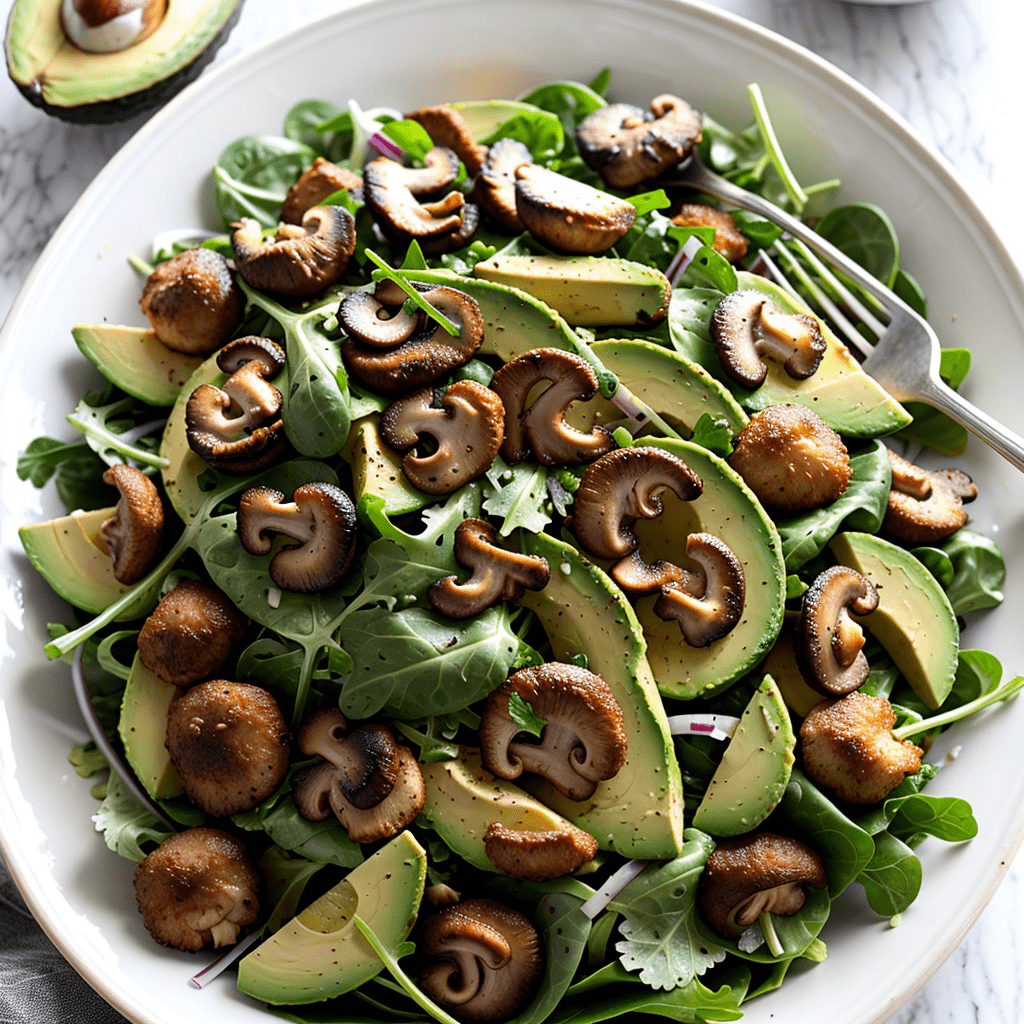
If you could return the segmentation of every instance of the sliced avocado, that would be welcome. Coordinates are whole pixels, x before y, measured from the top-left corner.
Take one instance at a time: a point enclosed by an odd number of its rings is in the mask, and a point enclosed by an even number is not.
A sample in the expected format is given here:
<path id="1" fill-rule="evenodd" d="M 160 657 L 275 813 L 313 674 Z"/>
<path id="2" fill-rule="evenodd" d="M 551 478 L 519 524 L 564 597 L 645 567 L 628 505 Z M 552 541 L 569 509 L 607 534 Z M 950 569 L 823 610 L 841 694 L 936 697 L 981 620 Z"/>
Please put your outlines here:
<path id="1" fill-rule="evenodd" d="M 410 832 L 402 832 L 352 871 L 340 883 L 308 907 L 240 961 L 237 985 L 241 992 L 272 1005 L 312 1003 L 329 999 L 354 989 L 383 970 L 384 965 L 352 920 L 357 913 L 386 947 L 393 948 L 405 940 L 414 925 L 423 894 L 426 871 L 426 852 Z"/>
<path id="2" fill-rule="evenodd" d="M 640 624 L 624 596 L 606 574 L 571 545 L 546 535 L 522 532 L 519 540 L 524 552 L 547 558 L 551 572 L 550 582 L 540 591 L 527 591 L 520 602 L 535 612 L 549 638 L 555 658 L 564 661 L 581 654 L 586 656 L 588 668 L 606 680 L 622 710 L 628 745 L 626 765 L 611 779 L 600 782 L 590 800 L 579 802 L 570 800 L 545 783 L 538 793 L 544 801 L 597 839 L 602 847 L 632 858 L 669 859 L 677 856 L 682 846 L 683 807 L 681 778 L 664 709 L 646 654 Z"/>
<path id="3" fill-rule="evenodd" d="M 823 694 L 811 688 L 804 678 L 797 661 L 792 631 L 799 616 L 798 612 L 786 611 L 783 628 L 769 654 L 760 668 L 761 672 L 771 676 L 775 681 L 788 708 L 801 718 L 805 717 L 813 707 L 826 698 Z"/>
<path id="4" fill-rule="evenodd" d="M 765 676 L 744 711 L 719 765 L 693 818 L 693 826 L 714 836 L 725 837 L 738 835 L 750 831 L 763 822 L 782 799 L 791 776 L 796 739 L 782 694 L 771 676 Z"/>
<path id="5" fill-rule="evenodd" d="M 672 288 L 663 272 L 643 264 L 619 258 L 583 256 L 499 255 L 476 264 L 473 274 L 484 279 L 522 289 L 556 310 L 571 326 L 649 326 L 665 318 Z"/>
<path id="6" fill-rule="evenodd" d="M 166 682 L 144 665 L 136 653 L 122 699 L 119 730 L 128 762 L 146 791 L 155 799 L 170 799 L 184 792 L 181 780 L 171 762 L 165 743 L 167 714 L 171 704 L 180 691 L 178 687 Z"/>
<path id="7" fill-rule="evenodd" d="M 837 534 L 828 545 L 838 562 L 854 569 L 872 581 L 879 595 L 879 607 L 867 616 L 857 618 L 884 647 L 919 698 L 931 709 L 938 709 L 949 694 L 954 682 L 959 650 L 959 628 L 949 600 L 935 578 L 916 557 L 897 545 L 870 534 L 850 532 Z"/>
<path id="8" fill-rule="evenodd" d="M 136 327 L 102 324 L 83 324 L 72 327 L 72 334 L 80 350 L 106 378 L 131 395 L 153 406 L 172 406 L 185 383 L 201 364 L 204 357 L 175 352 L 161 343 L 153 331 Z"/>
<path id="9" fill-rule="evenodd" d="M 340 455 L 351 467 L 353 482 L 353 500 L 357 503 L 365 495 L 374 495 L 384 499 L 383 514 L 395 515 L 416 511 L 435 501 L 435 497 L 420 491 L 409 482 L 402 468 L 402 457 L 382 441 L 379 431 L 379 415 L 374 414 L 354 421 L 347 441 Z"/>
<path id="10" fill-rule="evenodd" d="M 475 141 L 480 142 L 491 136 L 500 125 L 523 113 L 535 111 L 540 109 L 533 105 L 517 101 L 495 100 L 481 100 L 456 102 L 451 105 L 460 111 L 468 124 Z"/>
<path id="11" fill-rule="evenodd" d="M 491 873 L 498 870 L 485 855 L 484 834 L 494 821 L 517 831 L 552 831 L 566 828 L 566 819 L 513 783 L 494 776 L 482 763 L 479 750 L 475 748 L 461 747 L 458 759 L 420 765 L 424 781 L 425 799 L 422 815 L 424 822 L 437 832 L 450 848 L 474 867 Z"/>
<path id="12" fill-rule="evenodd" d="M 27 99 L 47 112 L 68 121 L 103 123 L 120 121 L 164 103 L 199 74 L 228 35 L 240 12 L 242 0 L 172 0 L 160 25 L 149 37 L 116 53 L 89 53 L 73 45 L 63 31 L 61 15 L 62 0 L 16 0 L 9 20 L 5 42 L 9 76 Z"/>

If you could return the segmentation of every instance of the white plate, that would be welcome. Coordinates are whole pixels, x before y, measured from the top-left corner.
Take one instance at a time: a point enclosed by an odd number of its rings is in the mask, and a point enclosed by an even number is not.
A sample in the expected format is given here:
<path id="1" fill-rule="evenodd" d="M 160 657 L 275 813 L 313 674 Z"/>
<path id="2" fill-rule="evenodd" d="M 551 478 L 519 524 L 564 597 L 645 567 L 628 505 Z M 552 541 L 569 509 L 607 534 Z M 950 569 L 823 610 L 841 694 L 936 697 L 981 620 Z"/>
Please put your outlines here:
<path id="1" fill-rule="evenodd" d="M 143 322 L 137 306 L 139 282 L 124 260 L 127 253 L 146 253 L 154 233 L 213 219 L 209 169 L 225 143 L 246 132 L 279 132 L 284 113 L 298 99 L 317 96 L 404 108 L 459 98 L 509 96 L 555 77 L 588 80 L 611 65 L 614 96 L 643 104 L 662 91 L 676 91 L 733 128 L 751 123 L 744 87 L 752 80 L 762 85 L 787 152 L 803 181 L 842 176 L 841 200 L 876 200 L 893 216 L 903 244 L 904 262 L 922 281 L 931 299 L 931 318 L 947 346 L 971 346 L 976 356 L 968 396 L 1019 431 L 1024 426 L 1017 382 L 1024 377 L 1024 285 L 1002 245 L 950 171 L 904 124 L 857 84 L 811 54 L 755 26 L 711 8 L 662 0 L 393 0 L 356 5 L 212 72 L 155 116 L 103 171 L 70 213 L 21 291 L 3 331 L 0 362 L 3 584 L 0 602 L 0 837 L 8 864 L 44 928 L 87 980 L 131 1020 L 148 1024 L 191 1024 L 196 1018 L 242 1024 L 269 1019 L 225 980 L 200 994 L 187 984 L 198 960 L 155 947 L 134 910 L 132 865 L 108 852 L 88 824 L 96 805 L 65 759 L 69 746 L 85 738 L 65 667 L 42 658 L 46 622 L 67 615 L 21 554 L 16 525 L 59 513 L 52 488 L 41 495 L 14 474 L 16 453 L 38 433 L 69 436 L 64 417 L 93 376 L 73 345 L 68 328 L 77 321 Z M 891 930 L 853 893 L 836 907 L 825 935 L 830 957 L 821 966 L 795 970 L 779 992 L 749 1004 L 744 1020 L 856 1024 L 883 1019 L 901 1005 L 959 943 L 996 887 L 1020 841 L 1024 814 L 1024 773 L 1006 771 L 1002 752 L 1019 749 L 1024 703 L 994 713 L 955 736 L 964 751 L 929 790 L 971 799 L 982 830 L 977 840 L 957 848 L 932 840 L 919 849 L 926 868 L 923 892 L 898 929 Z M 978 443 L 960 463 L 974 475 L 982 495 L 971 508 L 974 526 L 1001 542 L 1014 583 L 1002 608 L 970 627 L 964 645 L 994 651 L 1011 674 L 1024 668 L 1017 632 L 1024 617 L 1024 479 Z"/>

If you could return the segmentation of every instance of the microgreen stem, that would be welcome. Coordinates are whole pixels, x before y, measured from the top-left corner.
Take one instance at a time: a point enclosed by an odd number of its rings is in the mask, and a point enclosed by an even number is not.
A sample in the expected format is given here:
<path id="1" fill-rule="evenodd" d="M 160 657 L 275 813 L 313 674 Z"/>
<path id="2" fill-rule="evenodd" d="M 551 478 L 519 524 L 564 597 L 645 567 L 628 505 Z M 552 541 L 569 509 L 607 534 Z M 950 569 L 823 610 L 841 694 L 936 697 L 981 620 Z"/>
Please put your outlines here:
<path id="1" fill-rule="evenodd" d="M 784 953 L 784 948 L 775 930 L 771 914 L 767 911 L 763 911 L 758 918 L 758 923 L 769 950 L 773 956 L 778 957 Z"/>
<path id="2" fill-rule="evenodd" d="M 997 686 L 992 690 L 957 708 L 916 722 L 912 722 L 893 730 L 892 734 L 898 741 L 945 726 L 974 714 L 993 704 L 1013 698 L 1024 688 L 1024 676 L 1018 676 Z"/>
<path id="3" fill-rule="evenodd" d="M 766 151 L 778 173 L 787 192 L 799 214 L 810 198 L 800 185 L 788 164 L 772 125 L 761 89 L 755 82 L 748 86 L 748 94 L 754 114 Z"/>
<path id="4" fill-rule="evenodd" d="M 127 258 L 130 265 L 141 275 L 147 277 L 152 274 L 155 268 L 152 264 L 144 260 L 140 257 L 134 254 L 129 254 Z"/>
<path id="5" fill-rule="evenodd" d="M 455 324 L 425 299 L 424 295 L 416 290 L 414 286 L 371 249 L 367 248 L 364 253 L 381 271 L 385 277 L 399 285 L 418 307 L 439 324 L 450 336 L 457 337 L 461 332 L 461 328 Z"/>

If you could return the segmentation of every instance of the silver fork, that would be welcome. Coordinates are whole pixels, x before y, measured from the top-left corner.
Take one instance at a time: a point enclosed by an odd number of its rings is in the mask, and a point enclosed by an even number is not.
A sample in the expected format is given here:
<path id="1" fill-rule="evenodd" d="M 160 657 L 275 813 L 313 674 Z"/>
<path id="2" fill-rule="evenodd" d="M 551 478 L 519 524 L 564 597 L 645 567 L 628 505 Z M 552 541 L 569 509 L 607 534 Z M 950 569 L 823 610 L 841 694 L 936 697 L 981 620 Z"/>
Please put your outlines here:
<path id="1" fill-rule="evenodd" d="M 940 342 L 930 325 L 887 287 L 793 216 L 763 198 L 740 188 L 707 168 L 695 153 L 676 169 L 674 180 L 668 184 L 690 186 L 732 205 L 758 214 L 791 234 L 817 273 L 823 272 L 854 315 L 878 337 L 875 343 L 869 343 L 821 289 L 817 289 L 830 304 L 823 308 L 865 358 L 861 366 L 897 400 L 923 402 L 937 408 L 978 436 L 1017 468 L 1024 471 L 1024 440 L 955 392 L 939 377 Z M 821 260 L 838 270 L 877 301 L 888 322 L 882 322 L 821 264 Z"/>

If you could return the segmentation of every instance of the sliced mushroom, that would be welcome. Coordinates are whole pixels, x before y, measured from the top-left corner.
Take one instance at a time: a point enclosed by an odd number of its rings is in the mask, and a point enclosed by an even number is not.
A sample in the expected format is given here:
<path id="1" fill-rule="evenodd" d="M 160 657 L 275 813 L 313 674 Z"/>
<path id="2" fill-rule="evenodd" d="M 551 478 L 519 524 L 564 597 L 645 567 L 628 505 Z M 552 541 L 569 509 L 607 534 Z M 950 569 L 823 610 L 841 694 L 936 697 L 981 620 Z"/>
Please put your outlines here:
<path id="1" fill-rule="evenodd" d="M 757 921 L 760 914 L 766 912 L 786 916 L 794 915 L 804 904 L 806 897 L 804 886 L 819 890 L 826 888 L 827 878 L 821 858 L 808 846 L 792 838 L 762 832 L 720 840 L 705 864 L 698 890 L 698 903 L 704 919 L 721 938 L 735 938 Z"/>
<path id="2" fill-rule="evenodd" d="M 480 213 L 477 205 L 467 202 L 462 208 L 460 227 L 452 232 L 444 235 L 433 235 L 419 240 L 421 250 L 424 255 L 435 257 L 456 251 L 468 245 L 480 222 Z"/>
<path id="3" fill-rule="evenodd" d="M 235 331 L 243 317 L 245 301 L 224 257 L 212 250 L 200 247 L 183 251 L 157 266 L 147 278 L 139 303 L 159 340 L 170 349 L 189 354 L 208 354 L 219 348 Z"/>
<path id="4" fill-rule="evenodd" d="M 465 201 L 463 194 L 457 190 L 450 191 L 439 200 L 422 203 L 416 197 L 436 193 L 449 186 L 456 180 L 460 160 L 450 149 L 434 147 L 424 155 L 422 168 L 412 168 L 386 157 L 375 159 L 364 167 L 364 197 L 382 231 L 391 238 L 418 238 L 449 234 L 461 227 L 461 210 Z"/>
<path id="5" fill-rule="evenodd" d="M 795 379 L 806 379 L 814 374 L 826 349 L 826 341 L 816 320 L 809 315 L 784 313 L 764 294 L 755 290 L 742 290 L 728 294 L 715 309 L 710 326 L 711 337 L 726 374 L 744 387 L 755 388 L 764 382 L 768 369 L 762 357 L 766 356 L 782 363 L 787 374 Z"/>
<path id="6" fill-rule="evenodd" d="M 104 482 L 118 489 L 120 496 L 112 516 L 100 525 L 99 534 L 112 558 L 114 577 L 123 584 L 133 584 L 142 578 L 155 562 L 161 549 L 164 521 L 163 505 L 158 490 L 151 480 L 135 467 L 119 464 L 108 468 L 103 475 Z"/>
<path id="7" fill-rule="evenodd" d="M 506 461 L 517 463 L 532 455 L 544 465 L 571 465 L 592 461 L 612 449 L 615 444 L 610 434 L 598 426 L 587 434 L 569 425 L 564 417 L 572 402 L 589 400 L 597 394 L 598 384 L 596 374 L 581 357 L 559 349 L 535 349 L 514 359 L 497 370 L 489 386 L 501 397 L 505 412 L 505 434 L 501 452 Z M 552 385 L 535 398 L 528 408 L 526 404 L 534 388 L 544 380 Z"/>
<path id="8" fill-rule="evenodd" d="M 194 686 L 171 704 L 167 720 L 166 745 L 172 763 L 179 775 L 188 797 L 197 807 L 211 815 L 228 816 L 252 808 L 270 796 L 287 773 L 289 760 L 289 735 L 284 718 L 273 696 L 257 686 L 217 678 Z"/>
<path id="9" fill-rule="evenodd" d="M 302 215 L 301 225 L 281 225 L 274 240 L 264 241 L 261 224 L 252 218 L 244 218 L 234 226 L 231 238 L 237 270 L 246 282 L 259 290 L 292 298 L 307 298 L 323 291 L 342 278 L 355 247 L 356 231 L 354 218 L 345 208 L 336 206 L 313 206 Z"/>
<path id="10" fill-rule="evenodd" d="M 343 190 L 354 191 L 362 188 L 362 178 L 350 170 L 338 166 L 321 157 L 317 157 L 310 168 L 306 170 L 289 190 L 282 205 L 280 216 L 280 220 L 287 224 L 301 224 L 304 214 L 313 207 L 317 206 L 334 193 Z"/>
<path id="11" fill-rule="evenodd" d="M 753 415 L 734 440 L 734 450 L 728 461 L 768 510 L 793 511 L 816 508 L 833 503 L 846 491 L 852 472 L 848 451 L 840 436 L 814 412 L 800 405 L 778 404 Z"/>
<path id="12" fill-rule="evenodd" d="M 205 582 L 194 580 L 183 580 L 162 597 L 156 608 L 145 621 L 138 635 L 138 653 L 143 664 L 165 681 L 176 686 L 188 686 L 219 673 L 226 663 L 234 648 L 245 635 L 249 621 L 219 589 Z"/>
<path id="13" fill-rule="evenodd" d="M 311 593 L 326 589 L 338 581 L 349 568 L 355 553 L 357 521 L 354 505 L 346 493 L 332 483 L 315 482 L 296 488 L 291 502 L 285 502 L 283 493 L 267 487 L 250 488 L 241 495 L 237 517 L 237 531 L 243 547 L 252 555 L 268 555 L 272 547 L 272 534 L 281 534 L 298 542 L 296 546 L 284 547 L 271 557 L 268 571 L 272 579 L 281 589 L 303 593 Z"/>
<path id="14" fill-rule="evenodd" d="M 523 914 L 493 900 L 475 899 L 456 904 L 428 917 L 422 928 L 419 951 L 430 960 L 417 979 L 423 992 L 460 1021 L 501 1021 L 512 1017 L 533 998 L 544 972 L 545 962 L 543 946 L 539 933 Z"/>
<path id="15" fill-rule="evenodd" d="M 838 696 L 856 690 L 868 678 L 869 665 L 862 651 L 865 639 L 861 628 L 849 614 L 866 615 L 878 608 L 879 596 L 871 581 L 853 569 L 837 565 L 820 574 L 805 593 L 797 632 L 796 652 L 801 671 L 808 684 L 819 692 L 829 696 Z"/>
<path id="16" fill-rule="evenodd" d="M 684 203 L 672 218 L 672 223 L 678 226 L 700 226 L 714 228 L 715 235 L 712 247 L 732 263 L 737 263 L 746 255 L 748 248 L 748 240 L 737 227 L 733 216 L 728 212 L 700 203 Z"/>
<path id="17" fill-rule="evenodd" d="M 60 22 L 68 39 L 75 47 L 88 53 L 107 54 L 119 52 L 145 40 L 161 26 L 167 10 L 167 0 L 62 0 L 60 7 Z"/>
<path id="18" fill-rule="evenodd" d="M 285 365 L 285 353 L 276 343 L 258 336 L 245 336 L 227 344 L 217 356 L 218 367 L 230 375 L 221 388 L 208 384 L 201 384 L 188 399 L 185 412 L 186 435 L 189 447 L 215 468 L 234 473 L 248 473 L 266 467 L 285 450 L 287 443 L 281 418 L 282 394 L 267 380 L 276 376 Z"/>
<path id="19" fill-rule="evenodd" d="M 564 252 L 578 254 L 596 254 L 606 251 L 630 229 L 636 217 L 636 207 L 627 201 L 531 162 L 516 168 L 516 210 L 523 225 L 538 241 Z"/>
<path id="20" fill-rule="evenodd" d="M 581 156 L 588 166 L 599 172 L 607 184 L 615 188 L 626 189 L 658 175 L 683 160 L 702 137 L 702 117 L 689 104 L 675 96 L 664 94 L 651 101 L 649 115 L 638 107 L 622 103 L 612 104 L 594 111 L 581 121 L 576 131 L 576 143 Z"/>
<path id="21" fill-rule="evenodd" d="M 639 546 L 631 525 L 639 518 L 656 518 L 664 510 L 660 492 L 667 487 L 682 500 L 695 500 L 703 491 L 703 481 L 683 460 L 661 449 L 646 447 L 617 448 L 594 462 L 583 475 L 574 499 L 573 514 L 574 529 L 581 544 L 591 555 L 606 559 L 621 559 Z"/>
<path id="22" fill-rule="evenodd" d="M 836 699 L 823 701 L 809 712 L 800 728 L 801 753 L 804 770 L 813 781 L 831 790 L 842 800 L 859 805 L 879 803 L 908 775 L 919 771 L 923 751 L 908 740 L 899 740 L 891 733 L 897 717 L 890 703 L 884 698 L 858 690 Z"/>
<path id="23" fill-rule="evenodd" d="M 338 315 L 339 322 L 346 335 L 364 345 L 377 349 L 390 349 L 408 340 L 423 329 L 425 313 L 417 306 L 412 313 L 406 313 L 402 307 L 406 297 L 404 290 L 400 295 L 394 294 L 389 282 L 381 282 L 372 294 L 362 291 L 354 291 L 347 294 L 339 306 Z M 385 304 L 380 297 L 381 293 L 399 301 Z"/>
<path id="24" fill-rule="evenodd" d="M 518 234 L 526 229 L 518 214 L 516 198 L 516 172 L 519 167 L 533 162 L 532 153 L 524 143 L 511 138 L 503 138 L 491 145 L 482 167 L 475 180 L 470 199 L 486 211 L 506 230 Z"/>
<path id="25" fill-rule="evenodd" d="M 614 777 L 624 765 L 628 747 L 622 711 L 610 687 L 600 676 L 572 664 L 550 663 L 522 669 L 512 674 L 505 683 L 490 695 L 481 716 L 480 735 L 482 761 L 498 777 L 513 781 L 525 771 L 545 777 L 565 796 L 579 801 L 591 798 L 599 782 Z M 521 730 L 510 714 L 509 703 L 513 694 L 518 695 L 545 724 L 538 743 L 515 739 Z"/>
<path id="26" fill-rule="evenodd" d="M 907 544 L 930 544 L 947 538 L 967 523 L 968 516 L 962 505 L 977 498 L 977 487 L 966 473 L 958 470 L 927 471 L 921 469 L 890 450 L 888 454 L 892 467 L 892 483 L 882 529 Z"/>
<path id="27" fill-rule="evenodd" d="M 199 826 L 168 837 L 137 866 L 134 877 L 136 900 L 146 928 L 159 944 L 193 953 L 205 947 L 217 948 L 234 944 L 242 928 L 252 924 L 259 916 L 260 875 L 249 861 L 245 847 L 239 840 L 218 829 Z"/>
<path id="28" fill-rule="evenodd" d="M 677 620 L 686 643 L 695 648 L 705 647 L 727 635 L 740 621 L 745 603 L 745 577 L 742 564 L 728 545 L 718 537 L 705 533 L 693 533 L 686 537 L 686 554 L 699 568 L 699 573 L 686 573 L 680 581 L 665 584 L 654 606 L 655 613 L 661 618 Z"/>
<path id="29" fill-rule="evenodd" d="M 487 147 L 476 143 L 469 124 L 459 110 L 448 104 L 421 107 L 405 114 L 406 119 L 415 121 L 422 125 L 436 146 L 448 148 L 453 151 L 465 166 L 468 174 L 473 177 L 479 174 L 482 164 L 488 153 Z"/>
<path id="30" fill-rule="evenodd" d="M 523 831 L 509 828 L 498 821 L 489 825 L 484 835 L 485 854 L 490 862 L 500 871 L 514 878 L 540 882 L 562 877 L 571 873 L 594 858 L 598 849 L 598 841 L 588 833 L 570 824 L 561 829 L 546 831 Z"/>
<path id="31" fill-rule="evenodd" d="M 660 592 L 667 585 L 680 582 L 691 575 L 673 563 L 661 559 L 649 564 L 644 561 L 639 549 L 634 549 L 631 553 L 622 558 L 612 566 L 609 573 L 621 590 L 633 597 L 641 597 Z"/>

